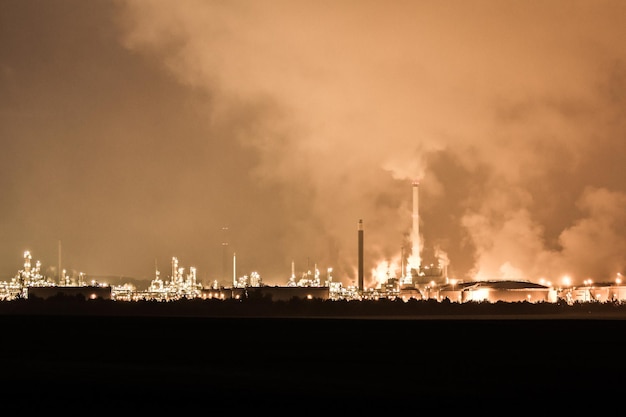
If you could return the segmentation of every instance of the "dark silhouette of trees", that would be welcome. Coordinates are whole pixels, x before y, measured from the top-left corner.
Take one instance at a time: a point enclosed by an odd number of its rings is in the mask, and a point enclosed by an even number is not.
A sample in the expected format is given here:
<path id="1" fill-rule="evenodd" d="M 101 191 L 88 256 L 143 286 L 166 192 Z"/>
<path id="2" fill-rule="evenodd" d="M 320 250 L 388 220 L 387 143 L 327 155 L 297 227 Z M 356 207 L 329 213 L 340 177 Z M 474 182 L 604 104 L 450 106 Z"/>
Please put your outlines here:
<path id="1" fill-rule="evenodd" d="M 108 299 L 87 299 L 81 294 L 72 295 L 60 294 L 44 299 L 36 297 L 23 298 L 0 302 L 0 314 L 74 314 L 97 315 L 136 315 L 175 316 L 236 317 L 402 317 L 437 316 L 449 317 L 460 316 L 517 316 L 524 317 L 539 316 L 554 317 L 583 316 L 601 316 L 626 317 L 626 303 L 613 301 L 601 303 L 597 302 L 576 302 L 569 304 L 561 301 L 554 303 L 547 302 L 531 303 L 527 301 L 517 302 L 506 302 L 470 301 L 463 303 L 453 302 L 447 299 L 440 301 L 433 299 L 420 300 L 412 299 L 405 301 L 399 299 L 359 300 L 333 300 L 316 298 L 308 299 L 293 297 L 288 300 L 272 300 L 271 295 L 249 291 L 248 297 L 223 299 L 204 299 L 198 298 L 163 301 L 151 300 L 129 301 L 119 301 Z"/>

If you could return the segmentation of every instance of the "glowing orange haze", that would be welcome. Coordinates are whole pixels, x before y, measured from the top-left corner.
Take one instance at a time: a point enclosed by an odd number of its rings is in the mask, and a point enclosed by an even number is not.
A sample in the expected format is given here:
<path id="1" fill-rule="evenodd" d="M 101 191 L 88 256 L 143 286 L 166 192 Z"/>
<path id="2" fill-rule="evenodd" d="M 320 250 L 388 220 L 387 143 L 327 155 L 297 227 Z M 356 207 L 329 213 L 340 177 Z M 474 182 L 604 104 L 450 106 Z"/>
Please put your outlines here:
<path id="1" fill-rule="evenodd" d="M 348 284 L 356 278 L 356 223 L 361 217 L 365 223 L 365 261 L 371 285 L 388 267 L 400 271 L 402 250 L 410 256 L 411 180 L 420 179 L 420 233 L 424 262 L 449 261 L 449 275 L 459 279 L 558 279 L 567 273 L 575 282 L 608 280 L 626 269 L 626 187 L 623 157 L 626 153 L 626 48 L 625 2 L 617 1 L 583 2 L 571 1 L 531 2 L 471 1 L 435 2 L 325 1 L 160 1 L 121 1 L 94 11 L 78 7 L 71 22 L 86 21 L 96 34 L 77 23 L 68 24 L 62 13 L 49 12 L 47 21 L 25 9 L 5 10 L 4 16 L 37 26 L 47 49 L 21 53 L 30 46 L 26 30 L 0 20 L 11 36 L 3 36 L 2 85 L 0 124 L 15 140 L 15 154 L 34 152 L 41 159 L 51 158 L 44 168 L 29 163 L 24 181 L 12 169 L 8 181 L 17 185 L 7 197 L 16 205 L 1 212 L 8 226 L 2 249 L 4 272 L 19 264 L 19 254 L 35 239 L 48 264 L 56 264 L 56 239 L 63 239 L 78 268 L 105 274 L 125 274 L 149 279 L 156 256 L 164 266 L 173 255 L 198 268 L 199 278 L 228 278 L 221 243 L 229 240 L 227 257 L 236 251 L 241 275 L 256 269 L 267 283 L 286 284 L 293 259 L 299 271 L 314 263 Z M 49 209 L 32 208 L 30 188 Z M 41 233 L 24 218 L 36 221 L 45 230 Z M 29 145 L 41 140 L 45 150 Z M 219 233 L 227 223 L 229 236 Z M 39 52 L 52 58 L 36 60 Z"/>

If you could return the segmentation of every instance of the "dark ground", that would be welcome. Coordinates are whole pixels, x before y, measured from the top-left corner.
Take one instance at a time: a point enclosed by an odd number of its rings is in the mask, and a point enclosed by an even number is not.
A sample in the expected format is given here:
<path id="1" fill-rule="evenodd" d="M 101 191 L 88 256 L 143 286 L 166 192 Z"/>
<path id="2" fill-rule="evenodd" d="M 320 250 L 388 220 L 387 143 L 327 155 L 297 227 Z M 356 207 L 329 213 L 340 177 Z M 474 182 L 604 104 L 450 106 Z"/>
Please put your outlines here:
<path id="1" fill-rule="evenodd" d="M 591 315 L 587 317 L 499 316 L 343 317 L 208 317 L 106 314 L 47 314 L 39 313 L 0 313 L 2 367 L 0 374 L 2 408 L 36 412 L 72 409 L 110 414 L 121 411 L 172 412 L 201 409 L 203 414 L 278 411 L 292 415 L 311 415 L 332 410 L 391 414 L 394 410 L 444 411 L 453 408 L 494 410 L 502 401 L 520 412 L 524 407 L 562 410 L 570 404 L 605 407 L 623 396 L 626 373 L 626 319 Z"/>

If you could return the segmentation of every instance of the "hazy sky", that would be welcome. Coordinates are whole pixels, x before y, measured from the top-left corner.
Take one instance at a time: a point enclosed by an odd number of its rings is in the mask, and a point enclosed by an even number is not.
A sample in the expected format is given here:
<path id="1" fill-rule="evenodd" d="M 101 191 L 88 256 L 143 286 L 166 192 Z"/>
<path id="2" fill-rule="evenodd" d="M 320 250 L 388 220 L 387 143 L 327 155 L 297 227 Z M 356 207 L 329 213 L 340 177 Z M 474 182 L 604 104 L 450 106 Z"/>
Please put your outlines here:
<path id="1" fill-rule="evenodd" d="M 156 265 L 167 278 L 174 255 L 182 267 L 195 267 L 202 282 L 231 283 L 232 257 L 236 252 L 236 276 L 258 272 L 265 284 L 286 285 L 293 260 L 297 275 L 317 266 L 324 275 L 332 267 L 334 279 L 353 285 L 357 276 L 357 224 L 364 219 L 365 285 L 374 284 L 371 271 L 385 261 L 396 266 L 411 233 L 412 180 L 420 180 L 419 205 L 422 257 L 427 264 L 447 259 L 449 276 L 460 279 L 561 279 L 608 281 L 626 270 L 626 7 L 625 1 L 351 1 L 200 1 L 0 0 L 0 280 L 10 280 L 23 265 L 23 251 L 30 250 L 47 275 L 56 276 L 60 243 L 63 269 L 93 277 L 109 275 L 151 280 Z"/>

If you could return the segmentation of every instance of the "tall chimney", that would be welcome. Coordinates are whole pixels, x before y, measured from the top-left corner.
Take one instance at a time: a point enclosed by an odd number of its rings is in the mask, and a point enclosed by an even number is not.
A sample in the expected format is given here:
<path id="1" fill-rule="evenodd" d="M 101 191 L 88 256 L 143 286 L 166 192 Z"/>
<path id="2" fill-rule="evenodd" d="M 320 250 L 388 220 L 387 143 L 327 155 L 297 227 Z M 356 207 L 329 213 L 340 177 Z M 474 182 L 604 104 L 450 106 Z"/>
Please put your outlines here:
<path id="1" fill-rule="evenodd" d="M 413 185 L 413 200 L 412 223 L 412 258 L 416 264 L 412 265 L 418 272 L 421 264 L 420 247 L 419 220 L 418 207 L 419 209 L 419 199 L 418 192 L 419 182 L 414 180 Z"/>
<path id="2" fill-rule="evenodd" d="M 361 293 L 364 289 L 364 284 L 363 279 L 364 275 L 363 260 L 363 221 L 361 218 L 358 223 L 358 289 Z"/>
<path id="3" fill-rule="evenodd" d="M 225 226 L 221 228 L 223 237 L 221 245 L 222 247 L 222 277 L 221 277 L 224 282 L 227 282 L 229 278 L 228 269 L 228 261 L 229 263 L 228 256 L 229 247 L 228 238 L 228 228 L 229 227 Z"/>
<path id="4" fill-rule="evenodd" d="M 64 277 L 62 277 L 62 273 L 61 264 L 62 266 L 61 259 L 61 240 L 58 240 L 58 277 L 59 285 L 64 285 L 63 282 Z"/>
<path id="5" fill-rule="evenodd" d="M 233 253 L 233 288 L 235 288 L 237 287 L 236 270 L 236 253 Z"/>

